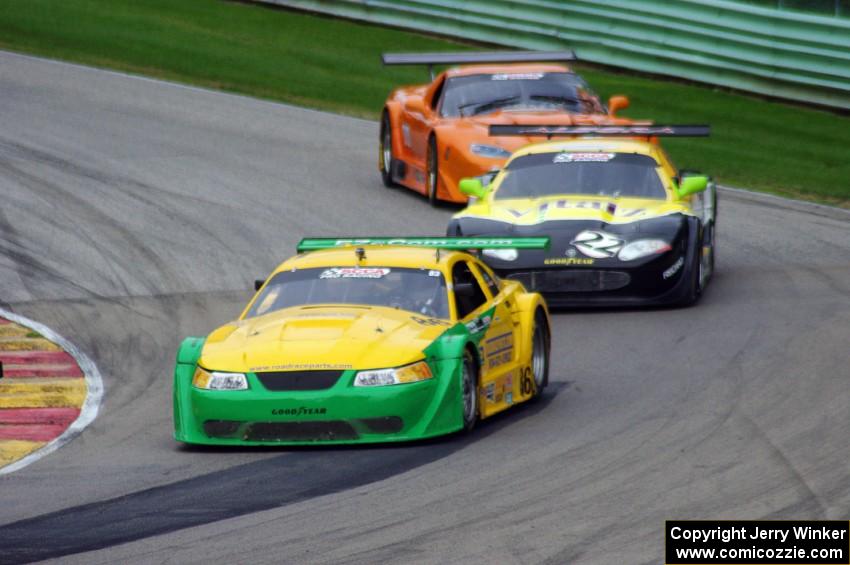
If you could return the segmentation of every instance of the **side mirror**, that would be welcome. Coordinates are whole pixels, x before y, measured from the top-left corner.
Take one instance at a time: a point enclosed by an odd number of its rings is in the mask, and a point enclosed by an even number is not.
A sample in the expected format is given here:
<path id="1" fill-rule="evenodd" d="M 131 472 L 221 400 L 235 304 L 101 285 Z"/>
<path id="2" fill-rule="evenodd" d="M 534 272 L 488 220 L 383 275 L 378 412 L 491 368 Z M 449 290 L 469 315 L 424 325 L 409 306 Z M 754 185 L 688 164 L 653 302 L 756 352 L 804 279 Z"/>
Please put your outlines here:
<path id="1" fill-rule="evenodd" d="M 679 199 L 684 199 L 693 194 L 701 192 L 706 189 L 708 182 L 708 177 L 700 175 L 696 175 L 692 176 L 687 176 L 681 179 L 680 182 L 676 188 L 676 192 Z"/>
<path id="2" fill-rule="evenodd" d="M 259 291 L 265 282 L 265 280 L 255 280 L 254 283 L 254 287 L 255 291 Z"/>
<path id="3" fill-rule="evenodd" d="M 618 111 L 623 110 L 629 107 L 630 103 L 629 98 L 623 95 L 615 95 L 610 97 L 608 103 L 608 107 L 609 115 L 614 116 Z"/>
<path id="4" fill-rule="evenodd" d="M 425 112 L 426 106 L 422 98 L 416 97 L 418 98 L 413 98 L 405 102 L 405 108 L 408 112 L 415 113 L 424 114 Z"/>
<path id="5" fill-rule="evenodd" d="M 479 178 L 463 178 L 459 183 L 459 189 L 462 193 L 475 198 L 483 198 L 488 194 L 489 190 L 484 186 Z"/>
<path id="6" fill-rule="evenodd" d="M 483 186 L 486 188 L 493 182 L 495 178 L 500 172 L 497 168 L 496 170 L 492 170 L 476 177 L 481 180 Z"/>

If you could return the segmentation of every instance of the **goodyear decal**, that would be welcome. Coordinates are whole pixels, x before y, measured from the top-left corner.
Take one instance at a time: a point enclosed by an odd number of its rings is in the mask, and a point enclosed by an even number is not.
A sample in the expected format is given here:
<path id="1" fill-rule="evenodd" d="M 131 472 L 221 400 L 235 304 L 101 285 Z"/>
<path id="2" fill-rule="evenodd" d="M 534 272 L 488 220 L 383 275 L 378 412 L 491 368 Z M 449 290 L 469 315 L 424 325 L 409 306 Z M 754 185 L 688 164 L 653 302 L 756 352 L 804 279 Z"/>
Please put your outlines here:
<path id="1" fill-rule="evenodd" d="M 595 264 L 595 259 L 590 258 L 570 257 L 565 257 L 561 258 L 548 258 L 544 260 L 544 265 L 574 266 L 589 266 Z"/>

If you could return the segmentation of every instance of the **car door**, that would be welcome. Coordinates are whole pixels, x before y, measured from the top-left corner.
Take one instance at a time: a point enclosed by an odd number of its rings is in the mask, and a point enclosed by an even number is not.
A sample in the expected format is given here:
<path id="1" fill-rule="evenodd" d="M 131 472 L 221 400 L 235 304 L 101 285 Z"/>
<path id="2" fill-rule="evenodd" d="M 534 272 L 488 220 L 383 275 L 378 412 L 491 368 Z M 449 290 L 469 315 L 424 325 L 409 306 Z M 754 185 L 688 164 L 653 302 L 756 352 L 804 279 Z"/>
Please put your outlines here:
<path id="1" fill-rule="evenodd" d="M 427 155 L 429 138 L 436 118 L 438 105 L 445 81 L 445 75 L 441 73 L 420 96 L 411 96 L 405 104 L 401 126 L 402 130 L 402 138 L 407 149 L 414 158 L 416 164 L 424 170 Z"/>
<path id="2" fill-rule="evenodd" d="M 464 323 L 478 342 L 480 357 L 479 404 L 482 416 L 487 416 L 506 408 L 516 401 L 514 368 L 515 344 L 515 334 L 510 309 L 501 291 L 493 295 L 475 266 L 465 260 L 460 260 L 452 267 L 452 274 L 455 303 L 458 319 Z"/>
<path id="3" fill-rule="evenodd" d="M 495 275 L 484 265 L 476 263 L 473 268 L 489 294 L 493 311 L 491 326 L 480 344 L 482 348 L 482 357 L 486 366 L 482 380 L 485 384 L 484 391 L 484 400 L 482 408 L 485 412 L 495 412 L 508 407 L 519 400 L 521 395 L 518 362 L 523 347 L 516 341 L 520 335 L 519 319 L 514 316 L 515 298 L 503 290 L 497 282 Z"/>

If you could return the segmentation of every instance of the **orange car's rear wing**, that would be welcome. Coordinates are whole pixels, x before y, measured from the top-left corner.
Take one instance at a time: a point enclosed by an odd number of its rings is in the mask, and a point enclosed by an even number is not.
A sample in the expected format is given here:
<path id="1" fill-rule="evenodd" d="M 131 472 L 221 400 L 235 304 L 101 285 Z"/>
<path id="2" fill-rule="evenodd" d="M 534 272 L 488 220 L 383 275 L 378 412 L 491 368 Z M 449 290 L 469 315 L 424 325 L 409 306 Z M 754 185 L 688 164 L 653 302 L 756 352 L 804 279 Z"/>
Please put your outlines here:
<path id="1" fill-rule="evenodd" d="M 382 53 L 382 61 L 384 65 L 436 65 L 502 63 L 535 62 L 570 61 L 577 60 L 574 51 L 492 51 L 488 52 L 448 52 L 426 53 Z"/>
<path id="2" fill-rule="evenodd" d="M 560 62 L 577 60 L 574 50 L 567 51 L 501 51 L 479 52 L 448 52 L 426 53 L 382 53 L 382 64 L 387 65 L 427 65 L 433 79 L 433 66 L 438 65 L 469 64 L 540 62 Z"/>
<path id="3" fill-rule="evenodd" d="M 624 137 L 705 137 L 710 135 L 710 125 L 685 125 L 532 125 L 512 124 L 514 125 L 489 125 L 489 136 L 544 136 L 550 138 L 554 136 L 589 136 Z"/>

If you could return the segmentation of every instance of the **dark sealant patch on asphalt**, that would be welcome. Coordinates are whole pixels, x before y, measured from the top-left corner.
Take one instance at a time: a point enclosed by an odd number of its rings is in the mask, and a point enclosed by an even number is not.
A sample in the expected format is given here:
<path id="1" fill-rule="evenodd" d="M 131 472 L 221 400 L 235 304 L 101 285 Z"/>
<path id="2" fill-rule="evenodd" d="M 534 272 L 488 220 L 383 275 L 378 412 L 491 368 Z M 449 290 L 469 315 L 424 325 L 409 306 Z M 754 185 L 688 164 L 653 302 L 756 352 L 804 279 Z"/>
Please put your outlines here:
<path id="1" fill-rule="evenodd" d="M 287 455 L 243 465 L 108 500 L 79 506 L 0 526 L 0 564 L 20 564 L 100 549 L 132 541 L 274 508 L 376 482 L 440 459 L 542 410 L 558 393 L 567 388 L 567 383 L 550 383 L 545 395 L 535 402 L 519 405 L 484 422 L 470 435 L 456 435 L 413 443 L 371 447 L 320 448 L 310 447 L 291 449 Z M 200 448 L 214 456 L 220 448 Z"/>

